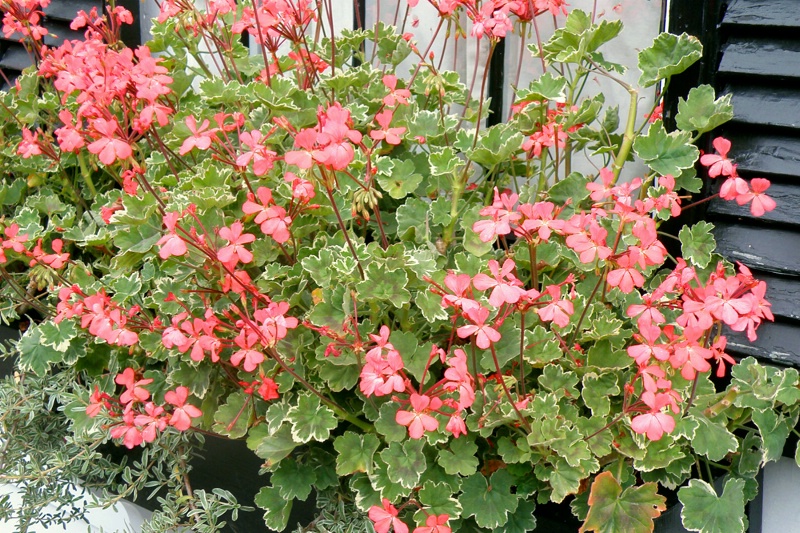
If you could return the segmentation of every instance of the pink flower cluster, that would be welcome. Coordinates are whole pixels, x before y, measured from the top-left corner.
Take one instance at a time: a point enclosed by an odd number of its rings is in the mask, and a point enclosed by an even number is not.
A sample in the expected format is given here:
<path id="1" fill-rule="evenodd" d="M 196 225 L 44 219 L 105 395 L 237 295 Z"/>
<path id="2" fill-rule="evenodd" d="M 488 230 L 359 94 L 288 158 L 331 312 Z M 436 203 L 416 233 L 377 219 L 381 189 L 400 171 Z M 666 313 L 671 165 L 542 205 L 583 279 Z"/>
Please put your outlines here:
<path id="1" fill-rule="evenodd" d="M 395 533 L 409 533 L 409 528 L 403 521 L 398 518 L 400 511 L 389 500 L 383 497 L 381 506 L 373 505 L 368 512 L 368 516 L 373 523 L 376 533 L 389 533 L 391 530 Z M 451 528 L 447 526 L 450 516 L 447 514 L 438 514 L 427 514 L 425 526 L 416 527 L 412 533 L 451 533 Z"/>
<path id="2" fill-rule="evenodd" d="M 19 34 L 21 42 L 28 38 L 34 41 L 40 41 L 48 34 L 48 30 L 39 24 L 43 15 L 43 9 L 50 5 L 50 0 L 2 0 L 0 3 L 0 11 L 3 11 L 2 28 L 3 35 L 7 39 L 11 38 L 14 34 Z"/>
<path id="3" fill-rule="evenodd" d="M 10 250 L 26 258 L 29 258 L 29 266 L 33 267 L 38 264 L 45 265 L 53 269 L 58 270 L 64 267 L 69 261 L 70 254 L 63 251 L 64 244 L 61 239 L 53 239 L 50 245 L 53 251 L 52 253 L 48 253 L 44 250 L 42 239 L 38 239 L 32 250 L 29 250 L 25 244 L 29 242 L 27 234 L 20 234 L 20 229 L 18 223 L 12 223 L 3 230 L 4 238 L 0 235 L 0 264 L 8 263 L 9 259 L 6 255 L 6 250 Z"/>
<path id="4" fill-rule="evenodd" d="M 113 439 L 121 439 L 126 448 L 131 449 L 138 445 L 153 442 L 159 433 L 171 426 L 180 431 L 187 431 L 191 426 L 191 419 L 202 416 L 202 412 L 195 406 L 187 403 L 189 391 L 185 386 L 179 386 L 173 391 L 167 391 L 164 397 L 166 405 L 156 405 L 151 399 L 151 394 L 145 387 L 153 382 L 153 379 L 138 379 L 135 371 L 131 368 L 127 368 L 115 377 L 115 383 L 126 388 L 118 400 L 101 391 L 96 387 L 90 398 L 86 411 L 88 417 L 95 418 L 104 408 L 111 419 L 120 419 L 111 427 L 110 434 Z"/>
<path id="5" fill-rule="evenodd" d="M 135 143 L 149 131 L 155 121 L 161 126 L 166 125 L 173 110 L 165 96 L 171 93 L 172 78 L 167 75 L 167 68 L 160 65 L 161 59 L 151 57 L 149 49 L 143 46 L 134 51 L 128 48 L 119 50 L 107 43 L 116 41 L 114 33 L 118 33 L 120 24 L 133 22 L 130 13 L 119 8 L 111 12 L 111 29 L 107 25 L 104 17 L 98 17 L 94 10 L 88 15 L 84 13 L 73 24 L 73 30 L 87 24 L 86 39 L 82 41 L 68 41 L 59 47 L 45 51 L 38 72 L 45 78 L 53 78 L 56 89 L 61 92 L 63 101 L 73 94 L 79 107 L 76 115 L 64 108 L 58 115 L 64 126 L 55 130 L 58 145 L 64 152 L 77 152 L 84 146 L 105 165 L 111 165 L 118 161 L 129 161 L 133 153 Z M 36 152 L 31 146 L 35 138 L 24 139 L 20 149 L 30 153 Z M 116 113 L 125 113 L 124 118 L 119 118 Z"/>
<path id="6" fill-rule="evenodd" d="M 674 419 L 662 410 L 667 407 L 677 414 L 679 397 L 671 388 L 671 381 L 666 378 L 669 372 L 678 371 L 685 380 L 694 380 L 698 374 L 711 371 L 711 362 L 716 362 L 718 376 L 724 376 L 726 364 L 734 364 L 733 358 L 724 352 L 728 341 L 725 336 L 714 332 L 718 324 L 724 324 L 736 331 L 746 331 L 750 340 L 756 340 L 755 330 L 763 320 L 773 320 L 769 302 L 764 299 L 766 284 L 755 279 L 747 268 L 740 264 L 738 274 L 727 276 L 722 263 L 703 284 L 694 270 L 679 259 L 679 264 L 654 291 L 641 296 L 643 303 L 631 305 L 626 312 L 628 316 L 636 319 L 637 331 L 633 336 L 637 343 L 628 347 L 627 351 L 640 368 L 636 378 L 642 380 L 641 400 L 645 405 L 645 412 L 632 419 L 632 429 L 655 441 L 675 427 Z M 680 311 L 673 322 L 669 322 L 664 313 L 668 310 Z M 638 407 L 632 406 L 631 411 L 635 412 Z"/>
<path id="7" fill-rule="evenodd" d="M 738 205 L 744 205 L 750 202 L 750 211 L 755 216 L 762 216 L 766 213 L 775 209 L 777 203 L 764 192 L 771 186 L 770 181 L 764 178 L 752 178 L 749 183 L 737 175 L 736 165 L 727 157 L 731 147 L 730 141 L 722 137 L 717 137 L 712 143 L 717 153 L 701 155 L 700 163 L 707 167 L 708 177 L 715 178 L 721 176 L 727 178 L 720 188 L 719 194 L 722 199 L 736 201 Z"/>
<path id="8" fill-rule="evenodd" d="M 404 363 L 400 354 L 389 341 L 390 331 L 387 326 L 382 326 L 379 335 L 369 335 L 373 345 L 367 352 L 360 376 L 360 390 L 366 396 L 384 396 L 396 393 L 403 393 L 404 397 L 392 396 L 409 409 L 400 409 L 396 414 L 396 423 L 408 428 L 409 436 L 414 439 L 422 438 L 426 432 L 436 431 L 439 427 L 439 416 L 448 418 L 445 430 L 457 437 L 466 433 L 466 426 L 461 414 L 474 403 L 475 398 L 473 377 L 468 371 L 465 351 L 456 348 L 450 357 L 440 348 L 433 346 L 424 374 L 429 372 L 431 364 L 437 360 L 447 366 L 441 379 L 424 391 L 415 389 L 404 371 Z"/>
<path id="9" fill-rule="evenodd" d="M 105 340 L 108 344 L 120 346 L 132 346 L 138 343 L 140 337 L 130 326 L 141 328 L 142 324 L 135 321 L 130 325 L 131 320 L 136 318 L 140 310 L 137 305 L 127 310 L 115 302 L 102 290 L 92 295 L 87 295 L 76 285 L 60 288 L 58 296 L 57 313 L 53 320 L 56 323 L 75 317 L 80 317 L 80 326 L 96 337 Z"/>

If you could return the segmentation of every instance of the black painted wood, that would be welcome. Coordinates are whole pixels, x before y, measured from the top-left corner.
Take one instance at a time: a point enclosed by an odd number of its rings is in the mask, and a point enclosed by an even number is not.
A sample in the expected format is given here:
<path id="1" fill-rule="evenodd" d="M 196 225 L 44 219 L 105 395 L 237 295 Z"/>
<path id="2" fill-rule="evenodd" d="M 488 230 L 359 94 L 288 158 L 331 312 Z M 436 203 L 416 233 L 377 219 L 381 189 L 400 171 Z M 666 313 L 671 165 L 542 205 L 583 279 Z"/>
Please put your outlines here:
<path id="1" fill-rule="evenodd" d="M 762 86 L 742 83 L 728 84 L 723 92 L 731 94 L 735 113 L 734 123 L 760 126 L 771 128 L 775 131 L 779 129 L 795 129 L 800 128 L 800 92 L 796 88 L 779 86 L 774 83 Z"/>
<path id="2" fill-rule="evenodd" d="M 725 136 L 732 142 L 731 156 L 737 164 L 740 172 L 744 171 L 752 175 L 766 174 L 776 176 L 782 176 L 795 183 L 800 176 L 800 138 L 789 135 L 777 133 L 762 133 L 757 135 L 738 129 Z M 800 71 L 800 63 L 798 63 L 798 71 Z"/>
<path id="3" fill-rule="evenodd" d="M 95 0 L 58 0 L 50 3 L 43 11 L 48 19 L 55 19 L 68 21 L 72 21 L 80 10 L 90 13 L 92 8 L 96 7 L 99 14 L 102 14 L 102 2 Z"/>
<path id="4" fill-rule="evenodd" d="M 12 44 L 9 47 L 0 59 L 0 66 L 3 70 L 20 71 L 32 64 L 32 60 L 29 54 L 21 44 Z"/>
<path id="5" fill-rule="evenodd" d="M 722 25 L 754 26 L 760 28 L 800 28 L 800 11 L 796 0 L 731 0 L 722 21 Z"/>
<path id="6" fill-rule="evenodd" d="M 758 329 L 756 340 L 752 342 L 742 333 L 724 330 L 728 342 L 726 351 L 737 357 L 752 356 L 764 361 L 795 367 L 800 367 L 800 353 L 797 352 L 800 345 L 800 326 L 778 322 L 765 324 Z"/>
<path id="7" fill-rule="evenodd" d="M 800 235 L 796 232 L 784 229 L 764 228 L 719 222 L 715 222 L 714 234 L 718 245 L 718 252 L 732 261 L 739 261 L 747 266 L 766 272 L 791 276 L 800 276 Z M 800 344 L 797 349 L 800 354 Z"/>
<path id="8" fill-rule="evenodd" d="M 743 75 L 774 78 L 780 80 L 800 80 L 800 40 L 741 37 L 736 36 L 731 38 L 723 48 L 723 54 L 718 71 L 722 75 Z"/>

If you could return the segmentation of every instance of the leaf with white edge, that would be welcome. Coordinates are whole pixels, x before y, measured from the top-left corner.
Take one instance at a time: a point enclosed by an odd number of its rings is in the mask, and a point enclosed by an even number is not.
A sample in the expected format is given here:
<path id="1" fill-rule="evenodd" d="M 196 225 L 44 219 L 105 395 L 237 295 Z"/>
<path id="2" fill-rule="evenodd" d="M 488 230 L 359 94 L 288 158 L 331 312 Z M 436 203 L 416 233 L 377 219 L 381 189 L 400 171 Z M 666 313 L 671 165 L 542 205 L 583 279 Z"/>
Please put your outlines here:
<path id="1" fill-rule="evenodd" d="M 527 533 L 535 530 L 536 526 L 536 518 L 533 514 L 536 506 L 535 502 L 523 499 L 519 499 L 517 508 L 513 513 L 509 514 L 508 521 L 502 526 L 494 529 L 492 533 Z"/>
<path id="2" fill-rule="evenodd" d="M 438 452 L 439 461 L 438 462 L 448 475 L 454 475 L 469 476 L 474 474 L 477 470 L 479 462 L 475 455 L 478 450 L 478 446 L 473 441 L 469 440 L 465 437 L 461 437 L 456 439 L 452 439 L 449 444 L 449 449 L 443 449 Z"/>
<path id="3" fill-rule="evenodd" d="M 356 290 L 362 300 L 387 303 L 399 308 L 410 301 L 410 292 L 405 288 L 408 284 L 408 276 L 404 269 L 388 270 L 375 263 L 371 263 L 365 271 L 366 279 L 356 285 Z"/>
<path id="4" fill-rule="evenodd" d="M 386 498 L 391 501 L 395 501 L 400 498 L 405 498 L 411 493 L 412 489 L 403 486 L 396 477 L 390 474 L 388 467 L 383 460 L 376 460 L 376 466 L 373 471 L 369 476 L 370 481 L 374 489 L 380 492 L 382 498 Z"/>
<path id="5" fill-rule="evenodd" d="M 457 519 L 461 515 L 462 509 L 461 505 L 457 499 L 453 498 L 453 489 L 445 483 L 437 483 L 430 481 L 426 481 L 418 493 L 419 500 L 425 507 L 425 513 L 438 515 L 443 514 L 448 514 L 451 520 Z"/>
<path id="6" fill-rule="evenodd" d="M 651 46 L 639 52 L 638 59 L 638 66 L 642 73 L 639 79 L 639 85 L 645 88 L 653 85 L 659 81 L 680 73 L 684 71 L 702 57 L 702 45 L 698 39 L 685 33 L 678 36 L 664 32 L 656 37 Z"/>
<path id="7" fill-rule="evenodd" d="M 519 496 L 511 492 L 511 487 L 513 483 L 513 477 L 505 470 L 501 469 L 494 473 L 489 480 L 479 472 L 472 475 L 462 482 L 462 492 L 459 499 L 465 517 L 473 516 L 478 526 L 486 528 L 497 528 L 506 524 L 509 518 L 509 514 L 515 512 L 519 503 Z"/>
<path id="8" fill-rule="evenodd" d="M 254 503 L 259 507 L 265 510 L 264 519 L 266 526 L 273 530 L 279 531 L 283 531 L 287 526 L 292 506 L 293 500 L 287 500 L 281 497 L 279 490 L 275 487 L 262 487 L 254 499 Z"/>
<path id="9" fill-rule="evenodd" d="M 318 397 L 311 394 L 301 394 L 298 398 L 298 404 L 290 409 L 287 417 L 292 425 L 291 434 L 296 443 L 305 443 L 313 440 L 321 442 L 327 440 L 331 431 L 338 425 L 338 421 L 333 411 L 325 405 L 321 405 Z"/>
<path id="10" fill-rule="evenodd" d="M 513 154 L 521 149 L 522 139 L 522 134 L 507 125 L 499 125 L 491 128 L 481 137 L 474 149 L 470 150 L 467 154 L 470 160 L 482 165 L 488 168 L 510 159 Z"/>
<path id="11" fill-rule="evenodd" d="M 214 415 L 214 421 L 213 430 L 232 439 L 236 439 L 245 435 L 249 426 L 253 408 L 252 396 L 246 394 L 242 391 L 238 391 L 229 395 L 224 404 L 221 405 Z"/>
<path id="12" fill-rule="evenodd" d="M 679 98 L 678 105 L 678 112 L 675 118 L 677 127 L 681 130 L 702 133 L 708 132 L 733 119 L 732 94 L 727 94 L 717 99 L 714 88 L 709 85 L 701 85 L 690 90 L 686 100 Z"/>
<path id="13" fill-rule="evenodd" d="M 680 131 L 667 133 L 661 122 L 657 122 L 649 127 L 647 134 L 638 136 L 634 142 L 633 147 L 636 154 L 654 171 L 662 175 L 671 175 L 676 176 L 681 174 L 683 170 L 693 167 L 699 156 L 699 150 L 691 142 L 691 133 Z"/>
<path id="14" fill-rule="evenodd" d="M 443 176 L 455 174 L 457 168 L 463 164 L 456 154 L 455 150 L 449 147 L 446 147 L 439 151 L 432 152 L 429 158 L 431 171 L 431 175 L 436 176 Z"/>
<path id="15" fill-rule="evenodd" d="M 762 439 L 762 445 L 763 463 L 779 460 L 782 456 L 785 444 L 788 436 L 792 429 L 791 423 L 772 409 L 764 410 L 752 410 L 752 419 L 758 428 Z"/>
<path id="16" fill-rule="evenodd" d="M 708 419 L 698 408 L 692 408 L 687 418 L 696 421 L 698 425 L 691 440 L 692 446 L 696 452 L 707 457 L 712 461 L 720 461 L 729 453 L 736 451 L 738 448 L 738 441 L 735 436 L 730 432 L 724 424 L 727 419 L 722 417 L 720 422 Z"/>
<path id="17" fill-rule="evenodd" d="M 40 339 L 43 345 L 50 347 L 59 352 L 65 352 L 69 349 L 70 343 L 77 335 L 77 326 L 74 320 L 63 320 L 57 324 L 51 321 L 45 322 L 37 326 L 41 334 Z"/>
<path id="18" fill-rule="evenodd" d="M 570 466 L 564 459 L 560 457 L 549 467 L 539 463 L 535 468 L 535 472 L 537 477 L 549 482 L 552 489 L 550 496 L 550 500 L 555 503 L 560 503 L 568 496 L 572 494 L 576 494 L 580 488 L 581 482 L 586 475 L 582 468 Z"/>
<path id="19" fill-rule="evenodd" d="M 622 532 L 629 533 L 651 533 L 654 528 L 654 518 L 658 517 L 666 508 L 666 498 L 657 493 L 658 486 L 654 483 L 649 483 L 639 486 L 631 486 L 623 490 L 621 486 L 610 472 L 606 471 L 598 475 L 592 484 L 589 499 L 589 513 L 579 532 L 612 533 Z"/>
<path id="20" fill-rule="evenodd" d="M 308 498 L 317 479 L 315 468 L 311 465 L 305 464 L 301 464 L 293 460 L 282 461 L 278 467 L 272 474 L 270 480 L 273 485 L 278 488 L 281 496 L 287 500 L 294 499 L 298 499 L 304 501 Z"/>
<path id="21" fill-rule="evenodd" d="M 418 291 L 414 299 L 416 306 L 422 313 L 425 319 L 429 322 L 434 322 L 438 320 L 446 320 L 449 316 L 446 309 L 441 304 L 442 297 L 435 294 L 427 289 L 423 291 Z"/>
<path id="22" fill-rule="evenodd" d="M 556 100 L 565 99 L 568 86 L 566 78 L 547 72 L 535 80 L 525 89 L 518 90 L 518 99 L 527 101 L 532 100 Z M 536 48 L 535 42 L 532 46 Z M 538 47 L 536 52 L 538 55 Z"/>
<path id="23" fill-rule="evenodd" d="M 39 327 L 32 327 L 26 331 L 17 344 L 16 347 L 19 352 L 19 361 L 20 369 L 24 371 L 31 371 L 39 376 L 43 376 L 50 368 L 51 364 L 61 362 L 65 353 L 45 344 L 42 340 L 43 333 Z"/>
<path id="24" fill-rule="evenodd" d="M 726 480 L 722 495 L 718 496 L 714 488 L 704 480 L 692 479 L 687 486 L 681 488 L 678 492 L 678 497 L 683 506 L 681 514 L 683 524 L 686 529 L 703 533 L 743 533 L 747 527 L 747 521 L 745 517 L 745 499 L 744 494 L 745 480 L 738 478 L 730 478 Z"/>
<path id="25" fill-rule="evenodd" d="M 381 188 L 389 194 L 393 199 L 400 199 L 414 192 L 421 182 L 423 178 L 421 174 L 417 173 L 413 161 L 409 160 L 390 161 L 388 173 L 377 173 L 376 178 Z"/>
<path id="26" fill-rule="evenodd" d="M 372 485 L 368 476 L 364 474 L 355 474 L 350 478 L 349 487 L 355 494 L 355 504 L 362 512 L 367 512 L 372 505 L 381 505 L 381 495 Z"/>
<path id="27" fill-rule="evenodd" d="M 706 268 L 711 261 L 713 252 L 716 248 L 716 242 L 712 232 L 714 226 L 710 223 L 702 221 L 690 226 L 684 226 L 680 231 L 678 235 L 681 245 L 682 256 L 692 265 L 701 268 Z"/>
<path id="28" fill-rule="evenodd" d="M 374 423 L 375 428 L 378 434 L 382 435 L 386 442 L 400 442 L 406 437 L 407 431 L 406 427 L 401 425 L 396 422 L 396 414 L 399 409 L 400 405 L 396 402 L 389 401 L 381 405 L 379 409 L 379 415 L 377 419 Z"/>
<path id="29" fill-rule="evenodd" d="M 265 424 L 259 424 L 251 429 L 247 438 L 247 445 L 249 449 L 253 450 L 259 458 L 264 459 L 266 468 L 270 468 L 278 463 L 290 454 L 298 446 L 292 438 L 290 429 L 288 425 L 281 426 L 277 432 L 271 433 Z"/>
<path id="30" fill-rule="evenodd" d="M 412 488 L 416 486 L 420 480 L 421 474 L 425 471 L 427 464 L 425 456 L 422 451 L 424 446 L 424 441 L 420 439 L 418 440 L 408 440 L 402 444 L 395 442 L 391 443 L 387 448 L 380 452 L 380 456 L 387 465 L 387 472 L 391 479 L 395 482 L 406 488 Z"/>
<path id="31" fill-rule="evenodd" d="M 373 457 L 380 444 L 378 438 L 374 435 L 370 434 L 360 435 L 351 431 L 347 431 L 342 435 L 336 438 L 333 443 L 334 448 L 337 452 L 336 461 L 336 472 L 339 476 L 343 476 L 358 472 L 372 473 L 373 464 Z"/>

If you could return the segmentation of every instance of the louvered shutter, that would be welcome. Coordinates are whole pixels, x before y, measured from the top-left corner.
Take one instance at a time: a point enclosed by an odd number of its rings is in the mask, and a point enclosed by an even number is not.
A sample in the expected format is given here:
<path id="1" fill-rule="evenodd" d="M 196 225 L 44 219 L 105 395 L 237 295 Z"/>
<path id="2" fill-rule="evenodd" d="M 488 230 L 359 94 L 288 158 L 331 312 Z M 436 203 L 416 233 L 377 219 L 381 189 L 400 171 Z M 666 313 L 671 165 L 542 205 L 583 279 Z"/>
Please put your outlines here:
<path id="1" fill-rule="evenodd" d="M 766 361 L 800 367 L 800 269 L 800 121 L 800 4 L 795 0 L 731 0 L 724 2 L 708 0 L 701 9 L 696 2 L 673 0 L 671 31 L 686 31 L 702 36 L 706 49 L 702 63 L 681 80 L 671 99 L 673 114 L 677 96 L 696 83 L 713 83 L 719 94 L 732 94 L 735 119 L 709 136 L 705 148 L 709 151 L 712 138 L 721 135 L 732 141 L 731 157 L 738 163 L 739 174 L 744 178 L 764 177 L 771 180 L 772 186 L 767 193 L 779 203 L 777 209 L 760 218 L 752 216 L 748 207 L 717 199 L 709 204 L 705 218 L 716 226 L 715 235 L 720 253 L 730 260 L 743 263 L 768 284 L 767 299 L 771 302 L 776 321 L 760 327 L 756 343 L 750 343 L 744 334 L 728 332 L 728 351 L 736 355 L 752 355 Z M 717 192 L 721 183 L 710 183 L 710 192 Z"/>

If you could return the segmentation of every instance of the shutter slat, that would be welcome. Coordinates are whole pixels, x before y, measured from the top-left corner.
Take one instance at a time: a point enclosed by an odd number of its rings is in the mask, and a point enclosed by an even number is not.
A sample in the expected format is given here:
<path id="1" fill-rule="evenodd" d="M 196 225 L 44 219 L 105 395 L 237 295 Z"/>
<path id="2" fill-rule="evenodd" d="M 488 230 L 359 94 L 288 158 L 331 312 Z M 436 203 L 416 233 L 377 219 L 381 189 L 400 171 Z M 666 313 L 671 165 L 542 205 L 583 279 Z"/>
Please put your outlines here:
<path id="1" fill-rule="evenodd" d="M 89 13 L 93 7 L 97 7 L 99 15 L 103 15 L 102 4 L 99 2 L 91 0 L 58 0 L 52 2 L 43 10 L 47 18 L 50 20 L 54 19 L 66 21 L 72 21 L 80 10 Z"/>
<path id="2" fill-rule="evenodd" d="M 32 60 L 29 54 L 21 44 L 16 43 L 9 45 L 9 47 L 0 59 L 0 66 L 3 70 L 20 71 L 32 64 Z"/>
<path id="3" fill-rule="evenodd" d="M 774 323 L 767 323 L 758 329 L 756 341 L 750 342 L 744 334 L 730 331 L 726 327 L 724 331 L 728 340 L 726 351 L 732 355 L 745 356 L 750 355 L 769 362 L 796 367 L 800 367 L 800 326 L 778 322 Z"/>
<path id="4" fill-rule="evenodd" d="M 768 272 L 792 276 L 800 276 L 800 246 L 798 246 L 798 233 L 787 230 L 772 228 L 768 229 L 716 221 L 714 233 L 718 246 L 717 252 L 732 261 L 739 261 L 751 268 Z"/>
<path id="5" fill-rule="evenodd" d="M 800 28 L 800 11 L 796 0 L 731 0 L 722 21 L 723 26 L 753 26 L 771 28 Z"/>
<path id="6" fill-rule="evenodd" d="M 731 156 L 736 162 L 740 170 L 755 175 L 768 174 L 796 178 L 800 177 L 800 139 L 787 136 L 762 134 L 756 135 L 734 133 L 728 136 L 732 143 Z"/>
<path id="7" fill-rule="evenodd" d="M 730 39 L 728 43 L 723 49 L 723 54 L 718 73 L 726 75 L 766 76 L 783 79 L 790 79 L 795 80 L 800 78 L 800 71 L 797 67 L 800 63 L 800 42 L 791 40 L 775 40 L 771 39 L 734 37 Z"/>
<path id="8" fill-rule="evenodd" d="M 800 93 L 797 89 L 777 86 L 764 86 L 736 84 L 726 86 L 725 93 L 732 93 L 732 101 L 735 114 L 734 123 L 772 127 L 777 128 L 800 129 Z"/>

